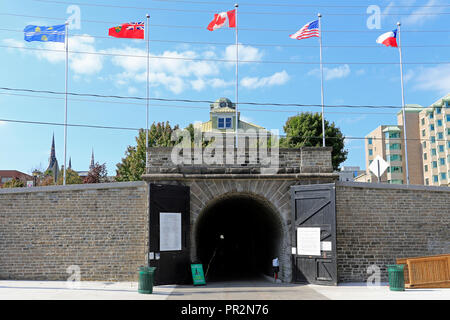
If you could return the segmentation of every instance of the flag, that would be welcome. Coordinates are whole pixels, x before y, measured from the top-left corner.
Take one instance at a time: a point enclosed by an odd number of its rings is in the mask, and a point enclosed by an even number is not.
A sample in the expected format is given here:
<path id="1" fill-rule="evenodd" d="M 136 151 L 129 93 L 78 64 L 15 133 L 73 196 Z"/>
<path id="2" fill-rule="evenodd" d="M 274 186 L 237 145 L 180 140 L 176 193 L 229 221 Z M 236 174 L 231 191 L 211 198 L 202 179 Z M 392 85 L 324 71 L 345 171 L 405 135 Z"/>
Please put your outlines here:
<path id="1" fill-rule="evenodd" d="M 227 12 L 222 12 L 218 14 L 214 14 L 214 18 L 213 19 L 209 24 L 207 28 L 208 30 L 213 31 L 224 26 L 226 21 L 228 20 L 228 27 L 233 28 L 237 27 L 236 26 L 236 20 L 235 18 L 236 14 L 236 10 L 232 10 Z"/>
<path id="2" fill-rule="evenodd" d="M 383 44 L 388 47 L 390 46 L 393 47 L 398 47 L 397 44 L 396 38 L 397 34 L 397 30 L 393 30 L 393 31 L 388 32 L 381 35 L 377 38 L 376 42 L 382 44 Z"/>
<path id="3" fill-rule="evenodd" d="M 65 33 L 66 35 L 65 24 L 61 25 L 49 26 L 45 26 L 27 25 L 24 29 L 24 40 L 29 42 L 33 41 L 50 42 L 65 42 Z"/>
<path id="4" fill-rule="evenodd" d="M 119 26 L 109 28 L 109 36 L 115 37 L 118 38 L 125 38 L 144 39 L 145 35 L 144 34 L 144 22 L 132 22 L 128 23 L 125 23 Z"/>
<path id="5" fill-rule="evenodd" d="M 320 21 L 316 20 L 308 23 L 295 33 L 289 36 L 290 38 L 299 40 L 308 38 L 313 37 L 319 37 L 320 35 L 319 26 L 319 22 Z"/>

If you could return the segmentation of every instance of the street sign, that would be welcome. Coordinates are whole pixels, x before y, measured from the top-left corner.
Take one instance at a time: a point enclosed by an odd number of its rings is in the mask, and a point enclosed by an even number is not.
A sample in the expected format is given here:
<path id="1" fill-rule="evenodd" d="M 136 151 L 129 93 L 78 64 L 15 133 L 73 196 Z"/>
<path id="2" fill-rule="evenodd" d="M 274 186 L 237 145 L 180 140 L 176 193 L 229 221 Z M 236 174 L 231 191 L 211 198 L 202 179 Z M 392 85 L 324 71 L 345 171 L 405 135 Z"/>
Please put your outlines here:
<path id="1" fill-rule="evenodd" d="M 203 271 L 203 267 L 202 264 L 191 264 L 191 269 L 193 281 L 194 286 L 195 285 L 204 285 L 206 284 Z"/>
<path id="2" fill-rule="evenodd" d="M 380 178 L 388 167 L 389 167 L 389 164 L 383 159 L 378 155 L 376 157 L 369 166 L 369 170 L 376 176 L 377 176 L 379 180 Z"/>

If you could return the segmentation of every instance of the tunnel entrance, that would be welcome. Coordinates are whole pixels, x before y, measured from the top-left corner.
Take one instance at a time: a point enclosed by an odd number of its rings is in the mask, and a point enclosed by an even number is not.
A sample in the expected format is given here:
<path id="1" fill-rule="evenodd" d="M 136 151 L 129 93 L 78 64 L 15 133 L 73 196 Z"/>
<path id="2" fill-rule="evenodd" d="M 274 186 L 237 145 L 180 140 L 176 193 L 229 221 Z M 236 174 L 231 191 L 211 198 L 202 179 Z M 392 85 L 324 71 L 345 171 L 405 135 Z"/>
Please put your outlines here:
<path id="1" fill-rule="evenodd" d="M 282 237 L 282 225 L 279 217 L 274 208 L 265 200 L 255 195 L 237 193 L 220 197 L 207 206 L 202 212 L 197 220 L 195 236 L 196 240 L 197 258 L 203 264 L 204 270 L 207 275 L 207 281 L 217 281 L 238 280 L 259 278 L 265 275 L 272 276 L 272 258 L 280 256 L 280 245 Z"/>

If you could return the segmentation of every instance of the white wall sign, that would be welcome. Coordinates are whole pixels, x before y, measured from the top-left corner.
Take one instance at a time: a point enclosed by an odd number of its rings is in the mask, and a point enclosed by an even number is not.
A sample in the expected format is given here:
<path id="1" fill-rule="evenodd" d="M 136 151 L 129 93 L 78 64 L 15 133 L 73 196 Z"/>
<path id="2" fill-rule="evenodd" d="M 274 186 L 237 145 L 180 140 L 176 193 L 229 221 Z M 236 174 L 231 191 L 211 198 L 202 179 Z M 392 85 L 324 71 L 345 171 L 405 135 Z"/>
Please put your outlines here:
<path id="1" fill-rule="evenodd" d="M 320 227 L 298 227 L 297 230 L 297 255 L 314 255 L 319 256 L 321 255 L 320 232 Z"/>
<path id="2" fill-rule="evenodd" d="M 176 213 L 160 212 L 160 251 L 170 251 L 181 250 L 182 245 L 181 240 L 182 225 L 181 224 L 181 213 Z"/>
<path id="3" fill-rule="evenodd" d="M 324 251 L 332 251 L 332 242 L 330 241 L 322 241 L 321 244 L 321 250 Z"/>

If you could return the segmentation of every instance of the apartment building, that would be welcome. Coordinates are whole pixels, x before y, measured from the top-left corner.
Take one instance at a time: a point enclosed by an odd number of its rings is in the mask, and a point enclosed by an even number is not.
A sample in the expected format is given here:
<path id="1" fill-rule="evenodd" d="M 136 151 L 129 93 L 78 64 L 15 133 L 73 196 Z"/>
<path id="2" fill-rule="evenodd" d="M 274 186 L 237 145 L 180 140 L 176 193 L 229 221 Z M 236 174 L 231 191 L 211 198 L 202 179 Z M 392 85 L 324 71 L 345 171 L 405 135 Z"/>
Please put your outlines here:
<path id="1" fill-rule="evenodd" d="M 404 122 L 402 109 L 397 114 L 397 125 L 381 125 L 365 136 L 366 172 L 356 177 L 354 181 L 367 182 L 378 182 L 378 178 L 369 171 L 369 166 L 378 154 L 390 165 L 381 178 L 381 182 L 396 184 L 407 184 L 406 166 L 408 166 L 410 184 L 449 186 L 450 164 L 450 93 L 426 108 L 419 105 L 406 105 Z M 407 156 L 405 155 L 404 128 L 406 124 L 407 148 Z"/>

